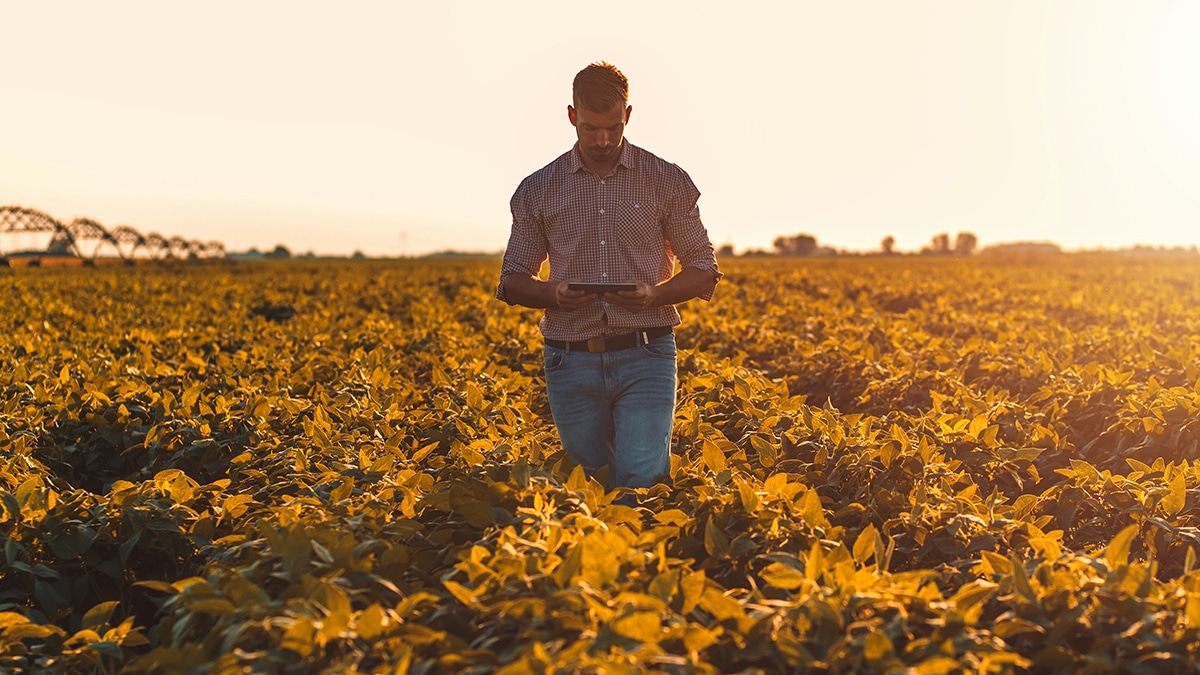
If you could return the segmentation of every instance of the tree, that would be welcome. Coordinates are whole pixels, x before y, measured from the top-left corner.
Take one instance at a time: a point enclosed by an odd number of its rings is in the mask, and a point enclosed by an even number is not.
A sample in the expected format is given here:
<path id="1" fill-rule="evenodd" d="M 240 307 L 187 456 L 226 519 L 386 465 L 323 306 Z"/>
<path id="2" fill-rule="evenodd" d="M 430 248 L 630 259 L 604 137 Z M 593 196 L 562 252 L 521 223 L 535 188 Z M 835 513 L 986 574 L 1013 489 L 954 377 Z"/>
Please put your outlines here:
<path id="1" fill-rule="evenodd" d="M 932 237 L 930 251 L 934 254 L 946 254 L 950 252 L 949 243 L 949 235 L 946 233 L 941 233 Z"/>
<path id="2" fill-rule="evenodd" d="M 734 251 L 733 246 L 729 244 L 725 244 L 718 248 L 715 253 L 716 257 L 734 257 Z"/>
<path id="3" fill-rule="evenodd" d="M 817 240 L 813 235 L 805 234 L 798 234 L 788 237 L 780 236 L 775 239 L 772 244 L 778 254 L 786 256 L 805 256 L 812 255 L 817 248 Z"/>
<path id="4" fill-rule="evenodd" d="M 281 243 L 274 248 L 274 250 L 266 254 L 265 257 L 279 259 L 287 259 L 292 257 L 290 250 Z"/>
<path id="5" fill-rule="evenodd" d="M 978 244 L 978 240 L 975 234 L 963 231 L 958 233 L 955 241 L 954 252 L 959 255 L 969 256 L 974 254 Z"/>
<path id="6" fill-rule="evenodd" d="M 892 235 L 887 235 L 881 242 L 881 248 L 884 255 L 891 255 L 894 253 L 895 239 Z"/>

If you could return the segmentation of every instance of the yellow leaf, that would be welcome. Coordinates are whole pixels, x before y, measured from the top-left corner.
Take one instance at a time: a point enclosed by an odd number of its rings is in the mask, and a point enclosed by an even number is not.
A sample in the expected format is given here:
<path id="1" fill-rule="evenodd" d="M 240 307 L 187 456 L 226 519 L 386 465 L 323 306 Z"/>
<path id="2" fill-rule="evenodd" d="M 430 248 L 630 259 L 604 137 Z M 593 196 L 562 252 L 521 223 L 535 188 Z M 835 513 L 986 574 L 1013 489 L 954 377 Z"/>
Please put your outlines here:
<path id="1" fill-rule="evenodd" d="M 753 488 L 745 482 L 739 481 L 738 487 L 739 491 L 739 496 L 744 510 L 748 513 L 753 513 L 758 510 L 761 503 L 760 499 Z"/>
<path id="2" fill-rule="evenodd" d="M 577 492 L 585 490 L 587 483 L 587 478 L 582 466 L 577 465 L 571 472 L 565 485 L 566 489 L 572 492 Z"/>
<path id="3" fill-rule="evenodd" d="M 743 607 L 737 600 L 722 593 L 714 588 L 709 588 L 704 592 L 699 605 L 714 616 L 718 621 L 728 619 L 742 620 L 747 618 Z"/>
<path id="4" fill-rule="evenodd" d="M 819 541 L 814 541 L 807 559 L 805 570 L 805 576 L 816 583 L 824 572 L 826 567 L 826 561 L 824 552 Z"/>
<path id="5" fill-rule="evenodd" d="M 29 619 L 23 615 L 13 612 L 0 612 L 0 632 L 12 626 L 29 623 Z"/>
<path id="6" fill-rule="evenodd" d="M 475 592 L 456 582 L 452 581 L 444 581 L 443 585 L 458 601 L 465 605 L 471 606 L 476 603 Z"/>
<path id="7" fill-rule="evenodd" d="M 194 407 L 203 391 L 203 384 L 195 384 L 184 391 L 181 399 L 184 407 Z"/>
<path id="8" fill-rule="evenodd" d="M 1009 561 L 1016 592 L 1028 601 L 1033 603 L 1037 603 L 1037 596 L 1032 587 L 1023 564 L 1016 558 L 1010 555 Z"/>
<path id="9" fill-rule="evenodd" d="M 854 544 L 852 553 L 854 560 L 860 564 L 865 564 L 870 559 L 876 548 L 876 541 L 879 537 L 877 530 L 873 524 L 868 524 L 860 533 L 856 539 Z"/>
<path id="10" fill-rule="evenodd" d="M 1200 593 L 1188 593 L 1187 598 L 1185 614 L 1188 627 L 1194 630 L 1200 628 Z"/>
<path id="11" fill-rule="evenodd" d="M 893 646 L 891 641 L 888 637 L 878 630 L 874 630 L 867 635 L 864 646 L 864 655 L 869 663 L 877 662 L 889 657 L 893 654 Z"/>
<path id="12" fill-rule="evenodd" d="M 467 382 L 465 387 L 466 393 L 466 401 L 469 407 L 476 409 L 481 409 L 484 404 L 484 398 L 478 386 L 471 382 Z"/>
<path id="13" fill-rule="evenodd" d="M 695 654 L 716 643 L 719 639 L 718 635 L 697 624 L 689 623 L 687 626 L 683 641 L 685 647 L 690 653 Z"/>
<path id="14" fill-rule="evenodd" d="M 628 545 L 620 536 L 608 531 L 599 531 L 588 534 L 579 545 L 582 549 L 581 572 L 582 578 L 596 588 L 602 588 L 616 581 L 620 573 L 620 556 L 624 555 L 628 549 Z"/>
<path id="15" fill-rule="evenodd" d="M 803 585 L 805 581 L 805 576 L 794 569 L 788 566 L 778 562 L 773 562 L 764 569 L 760 574 L 761 578 L 769 585 L 786 590 L 793 590 Z"/>
<path id="16" fill-rule="evenodd" d="M 238 494 L 226 498 L 222 503 L 222 515 L 226 517 L 237 518 L 245 514 L 247 507 L 246 505 L 253 500 L 252 496 L 247 494 Z"/>
<path id="17" fill-rule="evenodd" d="M 962 665 L 959 661 L 945 656 L 935 656 L 919 663 L 916 672 L 919 675 L 946 675 L 960 669 Z"/>
<path id="18" fill-rule="evenodd" d="M 997 593 L 999 585 L 983 580 L 977 580 L 961 587 L 950 599 L 959 611 L 964 612 L 987 601 Z"/>
<path id="19" fill-rule="evenodd" d="M 654 519 L 663 524 L 681 526 L 685 525 L 690 521 L 687 515 L 684 511 L 677 509 L 666 509 L 662 511 L 654 514 Z"/>
<path id="20" fill-rule="evenodd" d="M 235 607 L 227 600 L 223 598 L 207 598 L 192 602 L 187 605 L 188 610 L 194 612 L 204 612 L 216 614 L 229 614 L 235 612 Z"/>
<path id="21" fill-rule="evenodd" d="M 809 489 L 805 495 L 801 508 L 801 516 L 805 523 L 810 527 L 816 528 L 821 527 L 827 527 L 829 523 L 826 518 L 824 512 L 820 499 L 815 489 Z"/>
<path id="22" fill-rule="evenodd" d="M 788 485 L 788 476 L 784 473 L 775 473 L 768 477 L 764 482 L 764 489 L 770 497 L 776 496 Z"/>
<path id="23" fill-rule="evenodd" d="M 993 628 L 993 632 L 1002 639 L 1007 639 L 1016 635 L 1032 633 L 1045 634 L 1045 629 L 1037 624 L 1025 619 L 1019 618 L 1013 618 L 997 622 Z"/>
<path id="24" fill-rule="evenodd" d="M 1128 562 L 1129 553 L 1131 544 L 1139 529 L 1137 525 L 1129 525 L 1116 535 L 1106 548 L 1104 553 L 1105 559 L 1110 570 L 1116 570 L 1119 566 Z"/>
<path id="25" fill-rule="evenodd" d="M 43 639 L 52 635 L 64 636 L 66 632 L 56 626 L 26 623 L 17 625 L 11 626 L 5 630 L 3 636 L 5 643 L 12 644 L 28 638 Z"/>
<path id="26" fill-rule="evenodd" d="M 658 614 L 651 612 L 637 612 L 614 620 L 611 624 L 614 632 L 624 637 L 644 642 L 657 643 L 661 633 L 661 621 Z"/>
<path id="27" fill-rule="evenodd" d="M 682 606 L 679 614 L 687 616 L 700 602 L 707 586 L 707 581 L 706 574 L 702 569 L 683 577 L 680 582 L 680 588 L 682 595 Z"/>
<path id="28" fill-rule="evenodd" d="M 1166 496 L 1160 502 L 1167 516 L 1173 517 L 1179 514 L 1184 508 L 1186 504 L 1186 471 L 1179 471 L 1174 479 L 1170 482 Z"/>
<path id="29" fill-rule="evenodd" d="M 85 614 L 82 621 L 81 627 L 85 629 L 94 629 L 107 623 L 116 607 L 120 604 L 118 601 L 109 601 L 97 605 L 88 610 Z"/>
<path id="30" fill-rule="evenodd" d="M 968 429 L 968 433 L 971 438 L 979 439 L 981 433 L 988 427 L 988 417 L 987 413 L 980 413 L 971 420 Z"/>
<path id="31" fill-rule="evenodd" d="M 302 658 L 306 658 L 312 653 L 314 645 L 315 628 L 311 620 L 307 618 L 300 618 L 295 620 L 285 633 L 281 642 L 283 648 L 299 654 Z"/>
<path id="32" fill-rule="evenodd" d="M 701 449 L 703 461 L 710 471 L 714 473 L 719 473 L 726 468 L 726 459 L 724 454 L 720 447 L 708 439 L 703 439 Z"/>

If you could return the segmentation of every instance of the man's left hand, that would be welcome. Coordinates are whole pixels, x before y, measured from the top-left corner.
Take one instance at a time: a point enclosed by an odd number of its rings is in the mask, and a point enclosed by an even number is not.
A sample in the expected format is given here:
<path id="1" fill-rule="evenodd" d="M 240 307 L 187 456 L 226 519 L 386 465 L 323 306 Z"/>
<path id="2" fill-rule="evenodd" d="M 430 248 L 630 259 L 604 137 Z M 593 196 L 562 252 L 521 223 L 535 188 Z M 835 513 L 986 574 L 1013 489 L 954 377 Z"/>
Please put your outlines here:
<path id="1" fill-rule="evenodd" d="M 657 298 L 656 287 L 639 281 L 630 281 L 638 286 L 637 290 L 629 291 L 622 291 L 618 293 L 604 293 L 601 297 L 602 301 L 619 306 L 632 312 L 636 312 L 650 307 L 657 306 Z"/>

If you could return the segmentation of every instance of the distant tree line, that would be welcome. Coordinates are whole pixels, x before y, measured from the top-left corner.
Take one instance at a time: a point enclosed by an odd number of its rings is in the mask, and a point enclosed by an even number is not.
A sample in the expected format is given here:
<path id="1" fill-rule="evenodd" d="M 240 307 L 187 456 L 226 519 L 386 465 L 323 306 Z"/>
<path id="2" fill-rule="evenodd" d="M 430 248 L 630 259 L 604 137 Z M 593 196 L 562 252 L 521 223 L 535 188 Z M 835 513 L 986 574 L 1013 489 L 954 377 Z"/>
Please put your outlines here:
<path id="1" fill-rule="evenodd" d="M 752 250 L 745 254 L 751 256 L 764 256 L 768 255 L 787 256 L 823 256 L 844 255 L 848 253 L 829 247 L 820 246 L 816 237 L 806 232 L 792 235 L 782 235 L 775 238 L 772 243 L 773 251 Z M 974 233 L 964 231 L 957 234 L 952 247 L 949 233 L 940 233 L 932 237 L 930 244 L 920 249 L 920 255 L 946 255 L 969 256 L 977 253 L 978 239 Z M 881 240 L 879 252 L 885 255 L 899 255 L 895 248 L 895 238 L 889 234 Z M 732 246 L 727 244 L 717 249 L 717 256 L 730 257 L 734 255 Z"/>

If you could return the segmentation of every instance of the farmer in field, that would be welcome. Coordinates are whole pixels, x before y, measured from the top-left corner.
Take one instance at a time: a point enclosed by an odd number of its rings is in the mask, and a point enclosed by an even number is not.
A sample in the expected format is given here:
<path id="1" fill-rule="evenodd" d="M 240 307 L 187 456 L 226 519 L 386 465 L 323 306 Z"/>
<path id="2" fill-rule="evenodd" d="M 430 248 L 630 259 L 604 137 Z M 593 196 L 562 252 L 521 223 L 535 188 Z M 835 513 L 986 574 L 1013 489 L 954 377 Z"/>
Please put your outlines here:
<path id="1" fill-rule="evenodd" d="M 495 296 L 506 303 L 546 309 L 539 325 L 545 339 L 544 364 L 549 403 L 563 447 L 591 473 L 608 466 L 609 487 L 650 487 L 668 473 L 676 388 L 676 348 L 672 327 L 681 321 L 675 305 L 695 298 L 710 299 L 721 275 L 696 203 L 700 193 L 684 170 L 626 141 L 623 134 L 633 108 L 628 103 L 628 80 L 615 66 L 601 62 L 584 67 L 573 80 L 573 102 L 566 111 L 578 139 L 573 148 L 522 181 L 510 202 L 513 224 Z M 572 282 L 630 282 L 632 290 L 571 289 Z M 549 258 L 549 280 L 538 278 L 541 264 Z"/>

